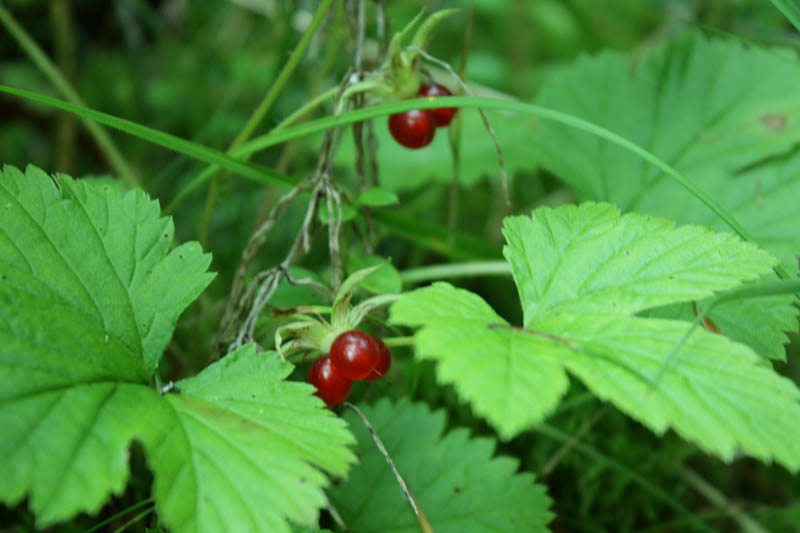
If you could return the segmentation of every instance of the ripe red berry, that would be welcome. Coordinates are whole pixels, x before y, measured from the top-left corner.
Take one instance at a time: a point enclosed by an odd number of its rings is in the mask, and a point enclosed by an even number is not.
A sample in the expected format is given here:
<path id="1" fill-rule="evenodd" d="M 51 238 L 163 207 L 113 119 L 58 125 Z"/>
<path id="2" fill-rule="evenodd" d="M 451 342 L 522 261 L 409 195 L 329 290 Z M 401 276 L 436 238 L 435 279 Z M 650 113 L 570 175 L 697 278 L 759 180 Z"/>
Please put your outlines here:
<path id="1" fill-rule="evenodd" d="M 359 330 L 350 330 L 339 335 L 333 342 L 330 349 L 331 362 L 340 375 L 352 380 L 364 379 L 375 367 L 379 359 L 379 349 L 370 335 Z"/>
<path id="2" fill-rule="evenodd" d="M 379 353 L 379 358 L 375 367 L 368 376 L 363 379 L 366 381 L 373 381 L 381 378 L 386 375 L 391 365 L 391 355 L 389 349 L 381 339 L 377 337 L 373 337 L 373 341 L 377 345 Z"/>
<path id="3" fill-rule="evenodd" d="M 436 125 L 432 113 L 427 110 L 411 110 L 403 113 L 399 113 L 391 115 L 388 122 L 389 129 L 392 135 L 397 142 L 402 145 L 409 148 L 421 148 L 428 145 L 432 141 L 434 137 Z"/>
<path id="4" fill-rule="evenodd" d="M 422 84 L 418 92 L 418 96 L 428 97 L 451 96 L 452 92 L 446 87 L 437 83 L 430 82 Z M 447 126 L 452 120 L 458 108 L 436 108 L 430 110 L 437 127 Z"/>
<path id="5" fill-rule="evenodd" d="M 308 382 L 317 388 L 315 395 L 321 398 L 329 407 L 341 404 L 347 397 L 351 389 L 352 382 L 341 375 L 332 364 L 329 355 L 324 355 L 314 360 L 309 367 L 308 376 Z"/>

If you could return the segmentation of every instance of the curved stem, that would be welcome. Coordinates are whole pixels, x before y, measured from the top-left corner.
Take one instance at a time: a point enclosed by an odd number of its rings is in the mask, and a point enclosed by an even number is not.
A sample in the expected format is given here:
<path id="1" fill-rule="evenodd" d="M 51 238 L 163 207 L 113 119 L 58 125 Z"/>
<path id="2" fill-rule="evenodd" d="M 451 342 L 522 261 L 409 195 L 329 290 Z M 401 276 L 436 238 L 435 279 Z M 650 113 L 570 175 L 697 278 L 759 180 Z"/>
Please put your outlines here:
<path id="1" fill-rule="evenodd" d="M 510 265 L 505 261 L 481 261 L 479 262 L 470 262 L 435 265 L 406 270 L 400 273 L 401 280 L 407 285 L 412 285 L 427 281 L 454 278 L 480 276 L 507 276 L 511 274 Z"/>

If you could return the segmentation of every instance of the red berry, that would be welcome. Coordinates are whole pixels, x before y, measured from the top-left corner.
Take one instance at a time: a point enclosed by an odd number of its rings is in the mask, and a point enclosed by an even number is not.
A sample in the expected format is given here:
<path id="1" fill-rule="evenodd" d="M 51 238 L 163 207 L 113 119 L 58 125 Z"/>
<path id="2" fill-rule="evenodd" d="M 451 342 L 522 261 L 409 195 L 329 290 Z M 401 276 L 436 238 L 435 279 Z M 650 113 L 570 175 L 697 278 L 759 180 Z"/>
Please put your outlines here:
<path id="1" fill-rule="evenodd" d="M 352 330 L 340 334 L 333 342 L 330 349 L 331 362 L 340 375 L 352 380 L 364 379 L 375 367 L 379 359 L 379 349 L 369 334 L 356 330 Z"/>
<path id="2" fill-rule="evenodd" d="M 374 343 L 378 346 L 379 358 L 375 367 L 368 376 L 363 379 L 366 381 L 373 381 L 381 378 L 387 374 L 391 364 L 391 355 L 389 349 L 381 339 L 377 337 L 373 337 Z"/>
<path id="3" fill-rule="evenodd" d="M 314 360 L 309 367 L 308 376 L 308 382 L 317 388 L 315 395 L 323 399 L 327 406 L 334 406 L 342 403 L 347 397 L 351 389 L 352 382 L 341 375 L 332 364 L 329 355 L 324 355 Z"/>
<path id="4" fill-rule="evenodd" d="M 392 135 L 397 142 L 402 145 L 409 148 L 421 148 L 428 145 L 432 141 L 434 137 L 436 125 L 432 113 L 427 110 L 415 110 L 417 109 L 391 115 L 388 122 L 389 129 Z"/>
<path id="5" fill-rule="evenodd" d="M 451 96 L 452 92 L 446 87 L 440 84 L 431 82 L 422 84 L 418 92 L 418 96 L 428 97 Z M 458 108 L 436 108 L 430 110 L 437 127 L 447 126 L 452 120 Z"/>

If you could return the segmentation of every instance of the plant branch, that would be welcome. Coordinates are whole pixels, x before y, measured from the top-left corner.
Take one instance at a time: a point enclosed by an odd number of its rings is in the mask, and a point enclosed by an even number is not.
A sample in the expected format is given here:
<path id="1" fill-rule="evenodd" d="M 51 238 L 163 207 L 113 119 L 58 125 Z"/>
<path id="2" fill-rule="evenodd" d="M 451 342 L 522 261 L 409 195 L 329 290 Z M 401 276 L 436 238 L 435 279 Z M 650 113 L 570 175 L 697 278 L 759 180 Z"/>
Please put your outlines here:
<path id="1" fill-rule="evenodd" d="M 425 514 L 419 506 L 417 501 L 406 482 L 397 469 L 391 457 L 377 433 L 361 410 L 350 402 L 344 402 L 343 405 L 353 410 L 359 417 L 371 435 L 376 445 L 388 464 L 407 500 L 419 522 L 421 530 L 425 533 L 432 533 L 433 531 L 429 523 Z"/>

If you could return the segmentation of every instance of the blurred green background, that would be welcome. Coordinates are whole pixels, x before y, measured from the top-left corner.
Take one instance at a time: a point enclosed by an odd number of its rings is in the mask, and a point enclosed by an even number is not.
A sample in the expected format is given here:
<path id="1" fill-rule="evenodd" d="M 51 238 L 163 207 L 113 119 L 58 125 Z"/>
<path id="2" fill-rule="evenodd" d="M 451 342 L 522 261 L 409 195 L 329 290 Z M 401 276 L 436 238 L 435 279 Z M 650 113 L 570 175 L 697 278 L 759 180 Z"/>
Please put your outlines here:
<path id="1" fill-rule="evenodd" d="M 308 25 L 319 2 L 306 0 L 155 1 L 137 0 L 3 0 L 5 6 L 66 75 L 89 107 L 225 151 L 247 120 Z M 441 22 L 427 51 L 459 69 L 466 49 L 466 79 L 476 93 L 532 100 L 549 73 L 579 56 L 607 49 L 641 53 L 687 28 L 697 28 L 709 35 L 729 34 L 755 46 L 798 46 L 798 34 L 769 1 L 759 0 L 612 0 L 519 0 L 431 1 L 393 0 L 385 2 L 390 31 L 401 29 L 425 4 L 430 11 L 458 5 L 464 12 Z M 800 531 L 800 482 L 783 470 L 746 459 L 727 467 L 669 433 L 660 439 L 614 410 L 608 408 L 577 445 L 540 478 L 555 501 L 553 531 L 686 531 L 691 529 L 668 499 L 673 499 L 723 532 L 739 528 L 726 506 L 710 497 L 709 487 L 759 520 L 770 531 Z M 512 186 L 512 207 L 504 205 L 498 183 L 495 151 L 477 118 L 463 119 L 464 162 L 459 192 L 459 229 L 500 249 L 499 221 L 505 214 L 524 212 L 535 206 L 573 201 L 576 196 L 553 176 L 538 169 L 526 133 L 529 123 L 493 114 L 506 158 Z M 213 254 L 217 280 L 181 324 L 168 352 L 166 374 L 184 376 L 207 364 L 206 352 L 240 255 L 255 223 L 277 194 L 243 179 L 225 181 L 206 246 Z M 83 176 L 111 174 L 111 166 L 78 119 L 48 107 L 0 95 L 0 163 Z M 446 228 L 452 170 L 446 136 L 441 133 L 430 150 L 411 153 L 382 143 L 381 184 L 399 193 L 402 214 Z M 337 1 L 258 132 L 262 134 L 315 95 L 339 83 L 352 61 L 350 2 Z M 540 473 L 556 451 L 603 407 L 576 383 L 561 409 L 548 420 L 548 430 L 529 432 L 500 446 L 500 451 L 520 458 L 524 469 Z M 121 132 L 108 131 L 138 176 L 144 189 L 164 206 L 206 166 Z M 397 376 L 367 394 L 406 395 L 449 410 L 451 425 L 466 425 L 481 435 L 494 433 L 459 402 L 450 388 L 437 385 L 428 364 L 410 364 L 410 354 L 400 351 Z M 0 30 L 0 83 L 61 97 L 8 33 Z M 317 162 L 320 135 L 261 151 L 253 160 L 300 179 L 309 176 Z M 401 270 L 449 260 L 412 239 L 379 227 L 375 250 Z M 513 283 L 507 278 L 479 278 L 462 284 L 484 296 L 500 314 L 518 323 L 521 314 Z M 304 211 L 299 205 L 277 227 L 253 268 L 268 268 L 287 251 Z M 147 498 L 150 480 L 140 453 L 133 453 L 134 483 L 103 510 L 102 518 Z M 205 198 L 205 189 L 192 194 L 174 213 L 178 240 L 197 239 Z M 319 239 L 302 263 L 308 274 L 326 278 L 328 260 L 326 243 Z M 336 180 L 356 191 L 349 138 L 340 149 Z M 0 526 L 32 531 L 32 520 L 24 508 L 0 511 Z M 380 47 L 372 8 L 367 27 L 366 68 L 375 67 Z M 275 299 L 287 306 L 309 301 L 314 293 L 284 286 Z M 82 516 L 63 529 L 79 531 L 101 520 Z M 353 262 L 360 261 L 356 236 L 344 236 Z M 380 141 L 386 141 L 385 124 L 374 121 Z M 469 9 L 474 9 L 471 38 L 466 42 Z M 779 368 L 797 378 L 796 363 Z M 799 357 L 796 341 L 790 348 L 790 362 Z"/>

